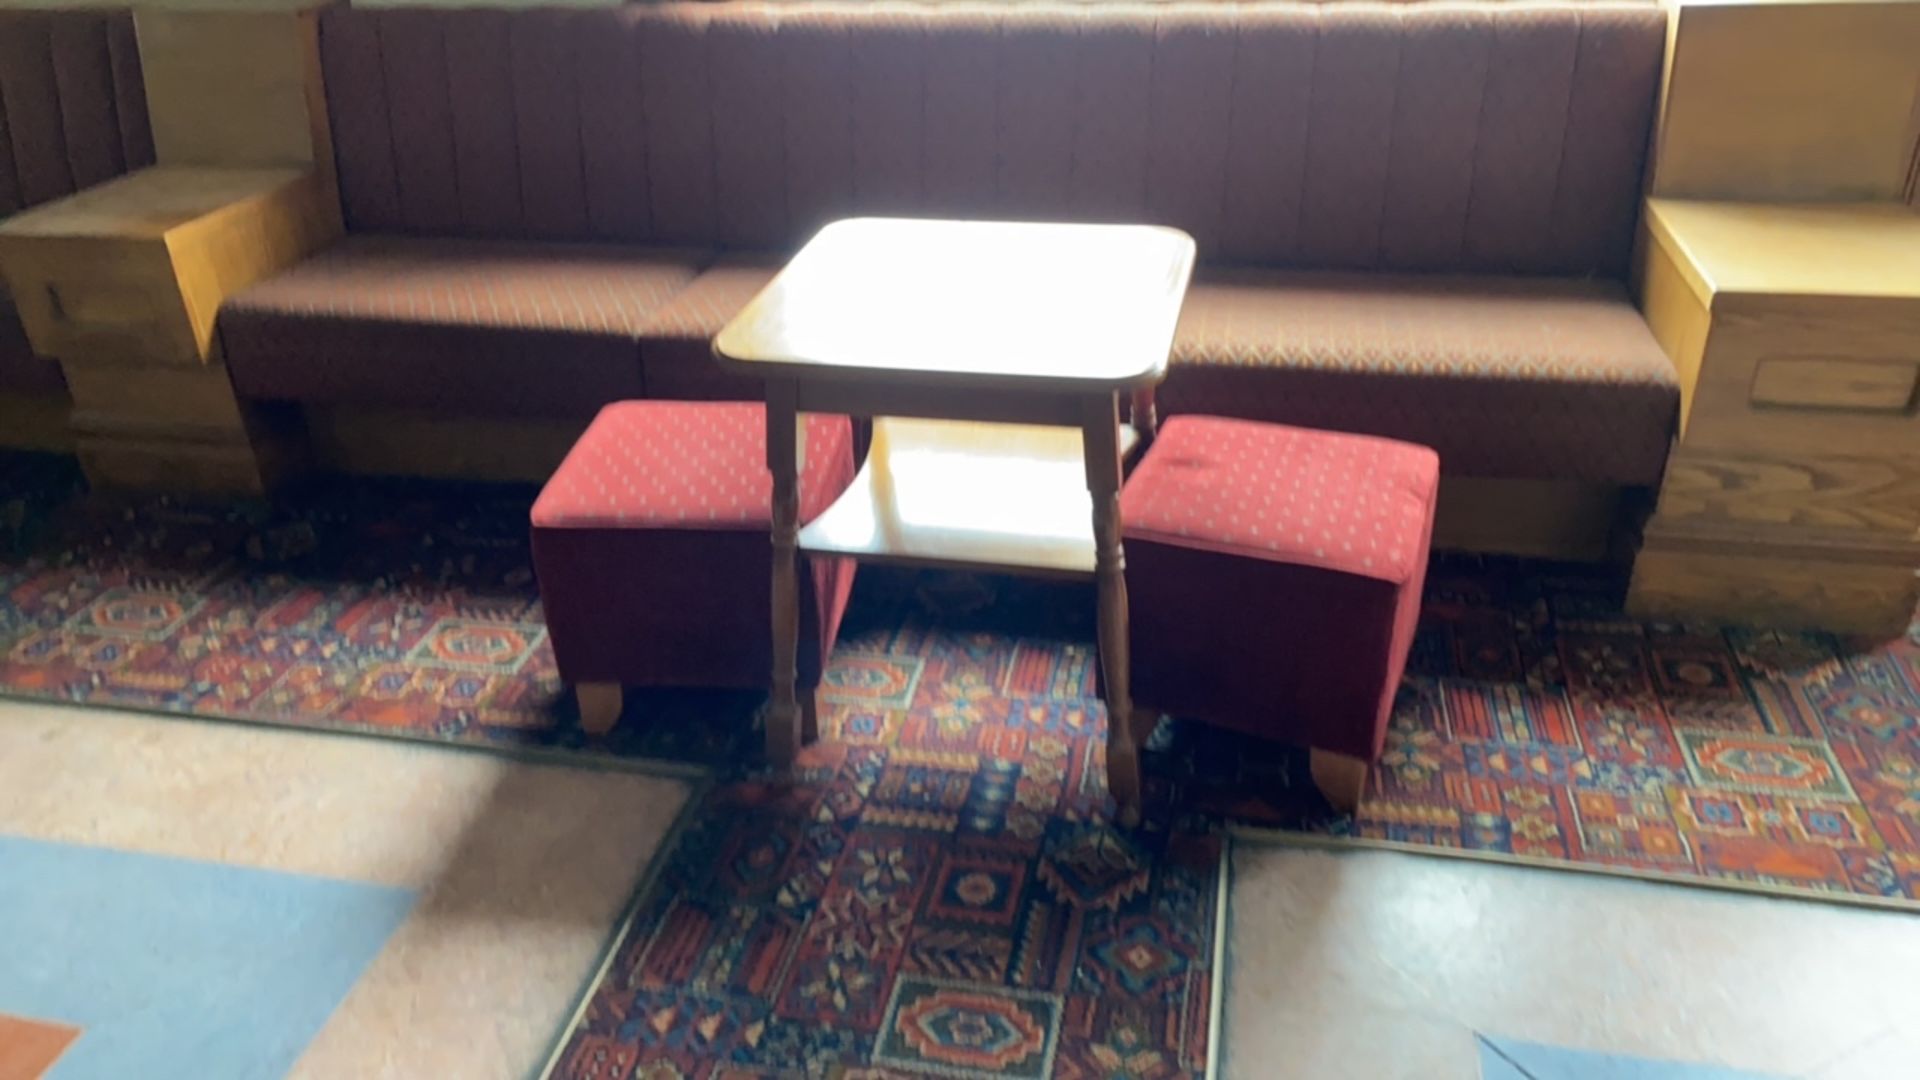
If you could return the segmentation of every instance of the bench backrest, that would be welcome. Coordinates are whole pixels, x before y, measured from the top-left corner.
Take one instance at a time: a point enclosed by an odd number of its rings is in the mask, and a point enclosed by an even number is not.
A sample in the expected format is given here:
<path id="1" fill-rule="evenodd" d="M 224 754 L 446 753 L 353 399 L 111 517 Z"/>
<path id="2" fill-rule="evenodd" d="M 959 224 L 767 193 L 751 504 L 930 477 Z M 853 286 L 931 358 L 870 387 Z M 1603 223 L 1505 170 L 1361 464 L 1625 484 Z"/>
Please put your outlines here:
<path id="1" fill-rule="evenodd" d="M 332 9 L 322 23 L 323 62 L 346 216 L 353 231 L 789 248 L 832 217 L 863 213 L 1150 221 L 1187 228 L 1213 262 L 1376 269 L 1620 274 L 1628 258 L 1664 44 L 1664 15 L 1654 3 L 1234 3 L 1178 1 L 1153 4 L 674 3 L 585 10 Z"/>
<path id="2" fill-rule="evenodd" d="M 0 8 L 0 217 L 55 199 L 153 163 L 154 155 L 132 15 L 126 10 Z"/>

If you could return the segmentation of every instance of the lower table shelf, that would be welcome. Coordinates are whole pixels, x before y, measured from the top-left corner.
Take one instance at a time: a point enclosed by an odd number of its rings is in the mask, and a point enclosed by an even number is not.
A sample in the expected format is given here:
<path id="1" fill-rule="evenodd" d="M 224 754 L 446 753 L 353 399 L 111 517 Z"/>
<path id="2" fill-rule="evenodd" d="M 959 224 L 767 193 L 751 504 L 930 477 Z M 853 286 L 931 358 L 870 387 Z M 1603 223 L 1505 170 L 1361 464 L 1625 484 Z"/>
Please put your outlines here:
<path id="1" fill-rule="evenodd" d="M 979 422 L 877 418 L 868 459 L 850 487 L 826 512 L 799 532 L 804 551 L 852 556 L 862 560 L 1059 576 L 1091 576 L 1095 568 L 1095 550 L 1082 435 L 1078 428 Z M 1123 455 L 1138 441 L 1131 427 L 1121 428 Z"/>

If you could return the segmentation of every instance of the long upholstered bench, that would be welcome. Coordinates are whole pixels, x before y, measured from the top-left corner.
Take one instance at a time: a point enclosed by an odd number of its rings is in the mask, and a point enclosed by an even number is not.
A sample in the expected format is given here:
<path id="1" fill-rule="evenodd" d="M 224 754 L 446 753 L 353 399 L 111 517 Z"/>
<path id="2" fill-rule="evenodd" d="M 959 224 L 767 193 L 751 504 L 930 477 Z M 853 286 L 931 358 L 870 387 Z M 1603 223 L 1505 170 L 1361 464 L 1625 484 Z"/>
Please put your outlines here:
<path id="1" fill-rule="evenodd" d="M 71 194 L 152 163 L 154 154 L 132 16 L 128 10 L 0 8 L 0 218 Z M 64 434 L 65 378 L 56 360 L 34 354 L 8 291 L 0 284 L 0 445 L 43 442 Z M 52 415 L 41 415 L 43 402 Z"/>
<path id="2" fill-rule="evenodd" d="M 1447 484 L 1540 481 L 1606 491 L 1658 484 L 1679 408 L 1677 375 L 1633 305 L 1624 282 L 1664 44 L 1664 14 L 1655 3 L 1176 3 L 1045 5 L 674 3 L 596 10 L 330 9 L 322 22 L 322 60 L 348 236 L 337 247 L 229 299 L 219 323 L 234 381 L 244 396 L 309 404 L 584 419 L 613 398 L 753 398 L 759 390 L 716 369 L 707 341 L 816 227 L 840 215 L 895 214 L 1161 222 L 1189 230 L 1203 254 L 1159 401 L 1163 414 L 1201 412 L 1399 437 L 1437 448 Z"/>

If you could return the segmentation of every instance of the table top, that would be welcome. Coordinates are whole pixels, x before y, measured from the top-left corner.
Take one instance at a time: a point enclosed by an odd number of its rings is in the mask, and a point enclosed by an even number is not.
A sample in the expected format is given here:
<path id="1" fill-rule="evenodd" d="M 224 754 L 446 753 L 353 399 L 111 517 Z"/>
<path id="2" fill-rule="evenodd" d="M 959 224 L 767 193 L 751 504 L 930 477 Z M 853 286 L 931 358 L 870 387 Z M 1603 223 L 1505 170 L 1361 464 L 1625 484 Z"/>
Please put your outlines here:
<path id="1" fill-rule="evenodd" d="M 1150 226 L 856 218 L 828 224 L 714 339 L 715 356 L 731 370 L 762 377 L 820 378 L 1074 391 L 1112 390 L 1150 385 L 1162 379 L 1194 258 L 1194 241 L 1178 229 Z"/>
<path id="2" fill-rule="evenodd" d="M 1920 299 L 1920 212 L 1896 203 L 1773 204 L 1656 198 L 1648 201 L 1648 221 L 1656 235 L 1685 253 L 1690 286 L 1705 299 L 1716 293 Z"/>

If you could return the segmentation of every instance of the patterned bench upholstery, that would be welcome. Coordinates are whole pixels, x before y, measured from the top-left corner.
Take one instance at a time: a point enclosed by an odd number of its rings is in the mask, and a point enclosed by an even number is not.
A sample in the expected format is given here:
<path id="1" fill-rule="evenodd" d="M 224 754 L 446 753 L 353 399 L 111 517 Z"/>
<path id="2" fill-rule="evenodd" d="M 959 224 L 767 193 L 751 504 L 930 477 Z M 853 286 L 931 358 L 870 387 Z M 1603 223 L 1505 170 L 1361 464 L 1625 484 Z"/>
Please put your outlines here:
<path id="1" fill-rule="evenodd" d="M 0 219 L 153 163 L 154 155 L 131 13 L 124 10 L 93 10 L 0 8 Z M 0 293 L 0 392 L 47 393 L 65 389 L 58 363 L 33 353 L 11 300 Z"/>
<path id="2" fill-rule="evenodd" d="M 1201 281 L 1194 305 L 1236 314 L 1188 320 L 1164 401 L 1169 412 L 1235 398 L 1243 414 L 1306 418 L 1288 398 L 1306 389 L 1340 399 L 1310 414 L 1437 444 L 1452 473 L 1569 476 L 1625 484 L 1656 483 L 1678 407 L 1677 380 L 1622 290 L 1663 51 L 1665 18 L 1657 3 L 1227 3 L 954 5 L 934 3 L 744 2 L 577 10 L 328 9 L 321 29 L 341 192 L 350 232 L 430 244 L 454 237 L 708 251 L 732 257 L 641 330 L 627 361 L 651 397 L 711 397 L 754 392 L 712 369 L 704 343 L 776 261 L 828 220 L 854 213 L 1148 221 L 1186 228 L 1212 267 L 1270 271 Z M 1402 412 L 1357 407 L 1414 366 L 1443 393 L 1448 428 L 1506 426 L 1518 415 L 1580 413 L 1580 423 L 1533 423 L 1522 436 L 1436 438 L 1392 429 Z M 277 347 L 286 333 L 231 335 L 228 360 L 248 393 L 301 400 L 314 394 L 311 377 L 291 369 L 327 361 Z M 1315 342 L 1280 332 L 1307 298 L 1359 271 L 1371 291 L 1329 316 Z M 268 319 L 303 302 L 273 282 L 279 308 L 244 293 L 231 307 Z M 1517 278 L 1545 280 L 1551 300 L 1530 308 Z M 1418 340 L 1432 357 L 1369 354 Z M 1527 321 L 1550 310 L 1566 327 L 1529 332 Z M 1353 342 L 1348 362 L 1328 362 L 1334 341 Z M 381 362 L 416 363 L 395 345 Z"/>

